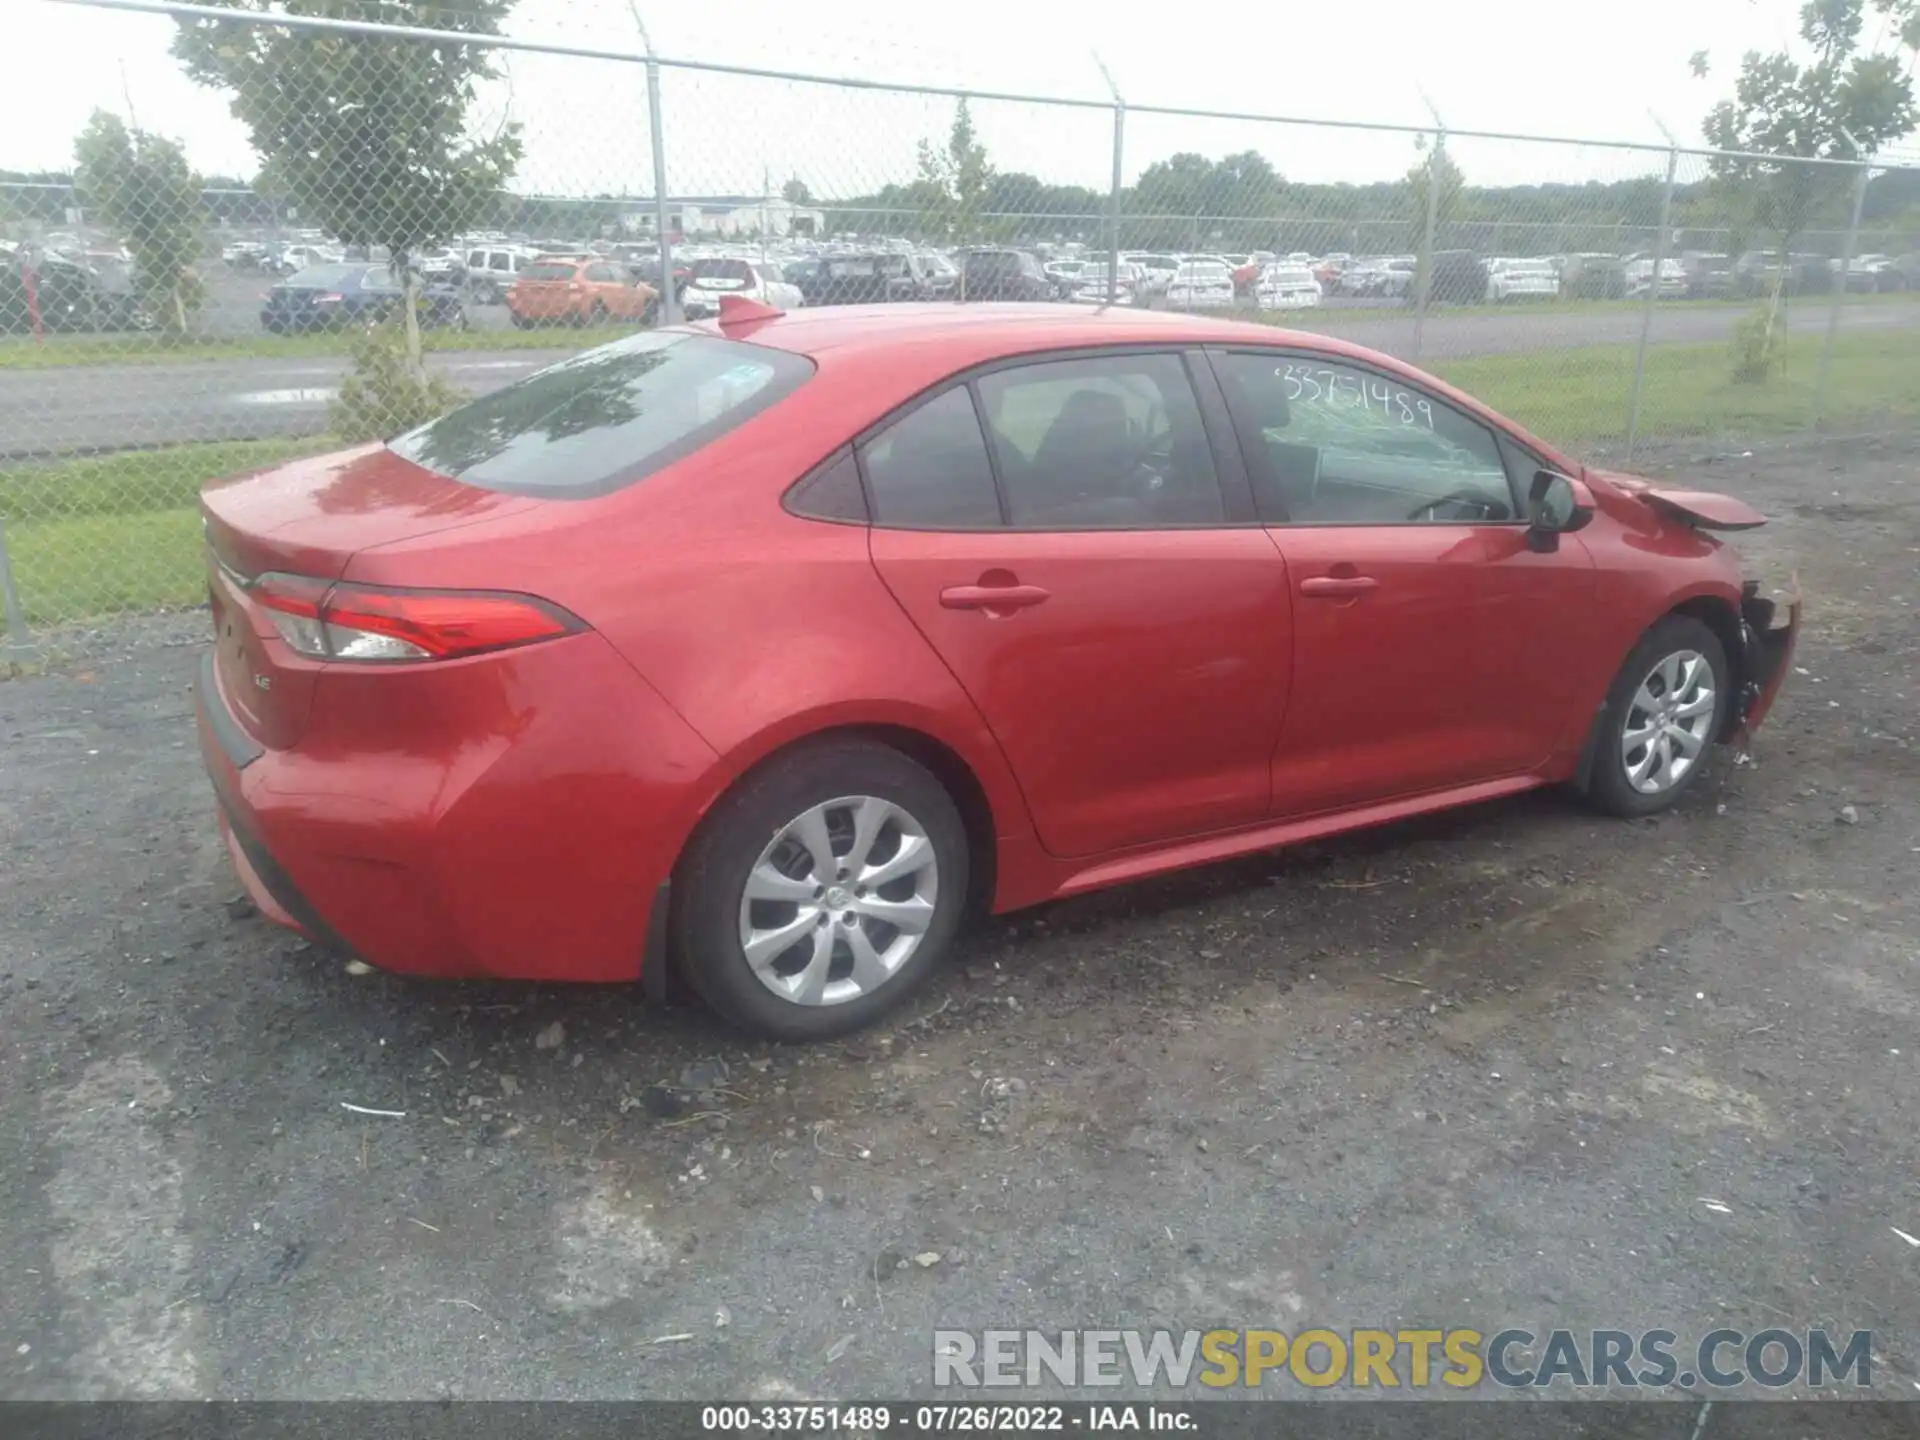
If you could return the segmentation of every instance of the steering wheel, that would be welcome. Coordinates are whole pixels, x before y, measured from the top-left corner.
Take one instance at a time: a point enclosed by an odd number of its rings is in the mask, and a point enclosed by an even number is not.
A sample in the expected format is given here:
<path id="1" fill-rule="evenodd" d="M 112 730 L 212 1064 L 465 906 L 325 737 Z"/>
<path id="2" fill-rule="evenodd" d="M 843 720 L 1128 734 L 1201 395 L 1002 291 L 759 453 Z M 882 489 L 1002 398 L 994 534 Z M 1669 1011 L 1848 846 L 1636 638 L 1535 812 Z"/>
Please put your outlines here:
<path id="1" fill-rule="evenodd" d="M 1456 504 L 1471 506 L 1477 513 L 1468 518 L 1475 520 L 1493 519 L 1497 506 L 1481 491 L 1457 490 L 1423 503 L 1410 512 L 1406 518 L 1410 521 L 1425 520 L 1436 523 L 1443 519 L 1436 513 L 1441 507 Z"/>

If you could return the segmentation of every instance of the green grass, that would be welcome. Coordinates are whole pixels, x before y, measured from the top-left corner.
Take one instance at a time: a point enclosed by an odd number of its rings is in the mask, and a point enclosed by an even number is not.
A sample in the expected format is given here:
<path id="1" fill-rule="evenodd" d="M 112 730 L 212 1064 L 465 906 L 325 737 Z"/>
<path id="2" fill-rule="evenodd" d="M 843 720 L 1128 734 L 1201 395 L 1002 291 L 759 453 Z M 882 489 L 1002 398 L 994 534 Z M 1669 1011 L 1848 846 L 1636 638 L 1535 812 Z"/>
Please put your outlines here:
<path id="1" fill-rule="evenodd" d="M 1520 298 L 1504 302 L 1434 305 L 1428 318 L 1470 315 L 1570 315 L 1639 312 L 1646 306 L 1643 297 L 1629 300 Z M 1657 302 L 1656 316 L 1682 311 L 1746 311 L 1765 303 L 1752 297 L 1685 300 L 1663 299 Z M 1850 293 L 1841 298 L 1844 306 L 1920 305 L 1920 291 L 1878 293 Z M 1304 312 L 1316 319 L 1339 317 L 1405 317 L 1404 307 L 1345 308 L 1333 307 Z M 1787 307 L 1824 314 L 1831 309 L 1832 296 L 1811 294 L 1790 298 Z M 1267 311 L 1253 318 L 1283 326 L 1303 323 L 1301 311 Z"/>
<path id="2" fill-rule="evenodd" d="M 206 443 L 0 468 L 0 510 L 15 583 L 30 626 L 197 603 L 204 596 L 205 578 L 198 536 L 197 495 L 206 480 L 335 448 L 339 442 L 323 437 Z"/>
<path id="3" fill-rule="evenodd" d="M 1822 334 L 1793 334 L 1786 339 L 1784 370 L 1764 385 L 1743 385 L 1731 381 L 1731 342 L 1650 346 L 1638 433 L 1644 438 L 1776 434 L 1805 428 L 1811 423 Z M 1430 369 L 1550 441 L 1569 445 L 1624 436 L 1631 402 L 1635 346 L 1613 345 L 1448 360 Z M 1836 341 L 1822 419 L 1823 429 L 1835 430 L 1920 420 L 1920 331 L 1891 330 L 1840 336 Z"/>
<path id="4" fill-rule="evenodd" d="M 347 354 L 348 337 L 338 334 L 279 336 L 265 334 L 174 342 L 152 335 L 133 332 L 110 334 L 55 334 L 38 341 L 30 336 L 14 335 L 0 338 L 0 369 L 41 369 L 86 366 L 178 364 L 239 359 L 306 357 Z M 427 352 L 515 351 L 530 350 L 571 353 L 630 335 L 633 326 L 609 325 L 593 327 L 455 331 L 430 329 L 421 336 Z"/>
<path id="5" fill-rule="evenodd" d="M 0 468 L 0 510 L 17 585 L 30 623 L 37 626 L 199 603 L 205 590 L 195 499 L 205 480 L 332 448 L 336 441 L 324 437 L 211 443 Z M 1789 336 L 1784 372 L 1763 386 L 1732 383 L 1729 343 L 1654 346 L 1649 350 L 1640 428 L 1642 437 L 1758 436 L 1803 431 L 1810 423 L 1817 365 L 1824 335 Z M 1551 441 L 1571 446 L 1624 436 L 1631 394 L 1635 347 L 1620 345 L 1452 360 L 1435 365 L 1436 372 Z M 1920 422 L 1920 329 L 1841 334 L 1834 351 L 1823 424 L 1830 431 Z"/>

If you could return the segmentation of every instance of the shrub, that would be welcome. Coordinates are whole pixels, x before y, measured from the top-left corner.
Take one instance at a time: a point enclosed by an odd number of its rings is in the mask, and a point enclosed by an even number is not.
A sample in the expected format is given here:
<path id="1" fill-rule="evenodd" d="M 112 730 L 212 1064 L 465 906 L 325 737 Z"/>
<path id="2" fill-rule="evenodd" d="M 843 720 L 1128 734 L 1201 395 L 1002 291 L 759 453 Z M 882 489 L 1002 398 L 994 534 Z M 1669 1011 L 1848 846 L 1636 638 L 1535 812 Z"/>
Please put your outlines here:
<path id="1" fill-rule="evenodd" d="M 371 326 L 353 336 L 349 350 L 354 363 L 330 409 L 331 429 L 348 443 L 391 437 L 438 417 L 461 402 L 466 396 L 446 381 L 427 372 L 411 360 L 403 317 L 394 317 Z"/>
<path id="2" fill-rule="evenodd" d="M 1746 317 L 1735 328 L 1732 341 L 1734 360 L 1732 377 L 1738 384 L 1764 384 L 1783 364 L 1785 335 L 1776 306 L 1769 304 Z"/>

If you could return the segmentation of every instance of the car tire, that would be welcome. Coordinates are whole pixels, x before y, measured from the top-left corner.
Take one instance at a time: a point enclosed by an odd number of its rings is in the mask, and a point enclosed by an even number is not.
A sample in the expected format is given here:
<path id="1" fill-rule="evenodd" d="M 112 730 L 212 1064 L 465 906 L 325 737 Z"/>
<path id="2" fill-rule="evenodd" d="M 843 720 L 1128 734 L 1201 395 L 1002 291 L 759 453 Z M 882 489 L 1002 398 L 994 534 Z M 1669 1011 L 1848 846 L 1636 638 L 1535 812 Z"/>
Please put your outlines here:
<path id="1" fill-rule="evenodd" d="M 587 327 L 596 327 L 605 326 L 608 322 L 608 312 L 606 306 L 599 301 L 595 301 L 583 318 L 583 325 Z"/>
<path id="2" fill-rule="evenodd" d="M 1624 817 L 1643 817 L 1668 809 L 1699 781 L 1725 724 L 1732 695 L 1730 668 L 1720 639 L 1707 624 L 1691 616 L 1669 615 L 1652 627 L 1630 653 L 1611 687 L 1592 739 L 1585 790 L 1588 801 L 1603 812 Z M 1706 709 L 1686 714 L 1705 698 Z M 1701 686 L 1711 686 L 1711 697 L 1702 697 Z M 1684 770 L 1674 774 L 1680 760 L 1686 761 Z M 1679 707 L 1669 715 L 1664 708 L 1670 704 Z"/>
<path id="3" fill-rule="evenodd" d="M 527 317 L 516 312 L 511 314 L 511 322 L 514 328 L 522 330 L 530 329 L 533 322 Z"/>
<path id="4" fill-rule="evenodd" d="M 968 893 L 970 858 L 965 825 L 947 789 L 920 764 L 891 747 L 860 740 L 831 740 L 800 747 L 765 764 L 724 797 L 703 823 L 675 874 L 673 932 L 684 973 L 696 992 L 723 1018 L 762 1037 L 794 1041 L 819 1040 L 856 1030 L 903 1003 L 941 961 L 960 922 Z M 921 856 L 921 863 L 888 880 L 872 894 L 856 893 L 857 871 L 847 872 L 864 837 L 867 869 L 878 870 Z M 877 919 L 865 905 L 914 918 L 902 928 Z M 818 843 L 831 848 L 835 873 L 822 877 Z M 856 948 L 863 940 L 867 977 L 854 970 Z M 748 898 L 749 877 L 758 875 L 764 897 Z M 881 817 L 863 838 L 858 816 Z M 759 937 L 758 953 L 749 960 L 749 942 Z"/>

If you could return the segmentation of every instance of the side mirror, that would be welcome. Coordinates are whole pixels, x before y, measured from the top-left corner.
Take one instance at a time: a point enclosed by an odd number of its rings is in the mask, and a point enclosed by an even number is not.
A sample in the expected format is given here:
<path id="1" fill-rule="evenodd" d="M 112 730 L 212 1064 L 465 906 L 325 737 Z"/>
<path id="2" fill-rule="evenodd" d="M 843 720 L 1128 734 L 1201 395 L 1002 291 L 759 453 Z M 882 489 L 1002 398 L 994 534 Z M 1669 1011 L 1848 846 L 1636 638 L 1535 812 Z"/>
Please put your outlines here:
<path id="1" fill-rule="evenodd" d="M 1528 496 L 1529 516 L 1528 546 L 1537 552 L 1550 553 L 1558 549 L 1560 535 L 1579 531 L 1593 519 L 1594 505 L 1591 494 L 1582 482 L 1553 471 L 1541 470 L 1534 477 Z"/>

